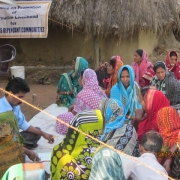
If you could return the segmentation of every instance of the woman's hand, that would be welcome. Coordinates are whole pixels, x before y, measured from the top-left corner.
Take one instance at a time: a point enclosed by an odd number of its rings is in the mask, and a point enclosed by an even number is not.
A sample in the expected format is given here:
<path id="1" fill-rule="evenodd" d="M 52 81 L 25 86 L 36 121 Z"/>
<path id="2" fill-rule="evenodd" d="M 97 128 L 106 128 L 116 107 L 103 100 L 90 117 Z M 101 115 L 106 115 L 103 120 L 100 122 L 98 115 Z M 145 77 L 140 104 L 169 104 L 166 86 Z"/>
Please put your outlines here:
<path id="1" fill-rule="evenodd" d="M 74 108 L 74 105 L 71 105 L 68 110 L 68 112 L 73 112 Z"/>
<path id="2" fill-rule="evenodd" d="M 102 67 L 107 67 L 109 63 L 108 62 L 104 62 L 101 66 Z"/>

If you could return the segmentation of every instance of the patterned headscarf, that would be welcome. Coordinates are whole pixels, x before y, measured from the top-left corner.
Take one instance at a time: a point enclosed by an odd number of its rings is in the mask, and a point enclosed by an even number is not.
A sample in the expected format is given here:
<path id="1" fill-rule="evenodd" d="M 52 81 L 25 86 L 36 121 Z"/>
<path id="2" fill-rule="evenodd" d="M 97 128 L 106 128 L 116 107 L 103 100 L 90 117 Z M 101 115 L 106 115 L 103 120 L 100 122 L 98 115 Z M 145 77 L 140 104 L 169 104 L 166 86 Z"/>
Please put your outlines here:
<path id="1" fill-rule="evenodd" d="M 108 97 L 110 96 L 110 91 L 113 85 L 115 85 L 117 81 L 118 77 L 118 73 L 119 69 L 123 66 L 123 64 L 122 60 L 120 56 L 116 55 L 115 58 L 116 61 L 114 71 L 112 75 L 110 77 L 110 81 L 107 88 L 105 92 Z"/>
<path id="2" fill-rule="evenodd" d="M 102 113 L 104 118 L 105 118 L 105 125 L 104 132 L 101 138 L 101 140 L 103 140 L 106 133 L 110 132 L 114 130 L 122 127 L 124 123 L 125 119 L 124 107 L 122 103 L 119 101 L 115 99 L 102 99 L 100 103 L 99 109 L 100 109 Z"/>
<path id="3" fill-rule="evenodd" d="M 171 58 L 170 55 L 172 52 L 174 53 L 176 57 L 178 57 L 177 53 L 175 51 L 172 51 L 168 52 L 168 53 L 166 57 L 166 61 L 165 62 L 167 67 L 169 71 L 173 71 L 172 70 L 178 63 L 178 58 L 175 64 L 173 65 L 171 64 L 170 59 Z"/>
<path id="4" fill-rule="evenodd" d="M 174 108 L 170 107 L 165 107 L 158 111 L 157 118 L 157 122 L 159 130 L 159 132 L 163 138 L 163 144 L 169 148 L 170 148 L 177 142 L 178 138 L 178 134 L 180 131 L 180 118 L 177 112 Z"/>
<path id="5" fill-rule="evenodd" d="M 103 98 L 107 98 L 106 94 L 103 91 L 99 86 L 98 83 L 97 76 L 94 70 L 90 69 L 86 69 L 83 74 L 83 89 L 77 94 L 75 103 L 74 104 L 74 111 L 79 112 L 83 111 L 84 110 L 89 110 L 98 108 L 100 101 Z"/>

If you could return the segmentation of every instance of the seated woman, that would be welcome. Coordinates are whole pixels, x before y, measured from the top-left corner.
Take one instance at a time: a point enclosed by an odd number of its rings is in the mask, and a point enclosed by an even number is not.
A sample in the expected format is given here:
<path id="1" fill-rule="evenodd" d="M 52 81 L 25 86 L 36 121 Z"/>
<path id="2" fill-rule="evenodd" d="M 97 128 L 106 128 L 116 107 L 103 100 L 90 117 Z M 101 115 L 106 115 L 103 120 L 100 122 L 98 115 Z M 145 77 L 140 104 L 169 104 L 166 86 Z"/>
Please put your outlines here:
<path id="1" fill-rule="evenodd" d="M 146 86 L 150 84 L 150 80 L 151 82 L 153 75 L 154 77 L 153 64 L 148 60 L 148 56 L 145 50 L 139 49 L 134 52 L 134 61 L 131 65 L 132 69 L 133 68 L 135 76 L 135 80 L 140 87 Z"/>
<path id="2" fill-rule="evenodd" d="M 166 57 L 166 61 L 165 62 L 167 67 L 169 71 L 169 72 L 173 72 L 175 76 L 178 80 L 179 82 L 180 80 L 180 62 L 179 62 L 177 53 L 175 51 L 172 51 L 168 52 L 168 53 Z"/>
<path id="3" fill-rule="evenodd" d="M 68 131 L 63 141 L 59 144 L 55 146 L 52 153 L 51 162 L 51 180 L 62 179 L 88 179 L 90 172 L 92 162 L 92 158 L 96 149 L 99 145 L 99 143 L 83 134 L 71 128 L 68 128 Z M 111 99 L 107 99 L 105 102 L 104 100 L 102 105 L 101 103 L 101 110 L 84 111 L 77 114 L 70 123 L 70 125 L 96 138 L 98 138 L 102 135 L 103 131 L 103 127 L 105 126 L 103 117 L 105 117 L 107 122 L 112 122 L 108 124 L 114 127 L 115 122 L 116 123 L 119 125 L 123 125 L 124 117 L 124 109 L 122 104 L 117 100 Z"/>
<path id="4" fill-rule="evenodd" d="M 118 80 L 117 84 L 112 87 L 110 94 L 110 98 L 118 99 L 120 101 L 124 104 L 125 108 L 125 112 L 126 118 L 133 121 L 137 120 L 137 121 L 141 120 L 142 117 L 144 112 L 141 104 L 139 103 L 138 98 L 140 95 L 140 90 L 137 84 L 135 83 L 134 78 L 134 74 L 133 69 L 128 65 L 124 65 L 119 71 L 118 76 Z"/>
<path id="5" fill-rule="evenodd" d="M 7 111 L 9 112 L 1 113 L 0 116 L 0 161 L 0 180 L 6 171 L 6 170 L 13 165 L 24 162 L 23 161 L 23 153 L 24 153 L 33 161 L 36 159 L 38 161 L 40 160 L 37 155 L 37 154 L 23 147 L 23 139 L 21 135 L 20 135 L 18 123 L 17 119 L 13 111 Z"/>
<path id="6" fill-rule="evenodd" d="M 60 105 L 64 105 L 64 106 L 68 107 L 72 104 L 74 103 L 75 98 L 77 94 L 78 93 L 80 92 L 82 88 L 79 86 L 78 82 L 79 76 L 80 78 L 81 71 L 82 71 L 88 68 L 88 63 L 85 59 L 81 57 L 78 57 L 74 59 L 72 65 L 73 70 L 72 71 L 68 73 L 64 73 L 62 74 L 58 83 L 57 94 L 57 99 L 56 103 L 60 106 Z"/>
<path id="7" fill-rule="evenodd" d="M 119 70 L 123 65 L 123 63 L 120 56 L 113 56 L 110 60 L 110 61 L 107 67 L 107 74 L 111 76 L 110 77 L 108 85 L 106 90 L 105 91 L 106 94 L 109 98 L 110 96 L 110 91 L 113 85 L 115 85 L 117 81 L 118 76 L 118 72 Z"/>
<path id="8" fill-rule="evenodd" d="M 159 110 L 157 116 L 157 122 L 159 130 L 159 133 L 162 135 L 163 139 L 163 146 L 162 151 L 159 153 L 158 157 L 161 163 L 164 164 L 165 169 L 166 169 L 170 176 L 176 179 L 179 179 L 180 177 L 180 148 L 180 118 L 177 112 L 174 108 L 170 107 L 166 107 Z M 179 135 L 179 140 L 178 137 L 178 133 Z M 173 156 L 174 154 L 174 158 Z"/>
<path id="9" fill-rule="evenodd" d="M 121 102 L 117 100 L 111 99 L 102 99 L 100 105 L 100 110 L 85 111 L 80 113 L 76 115 L 70 123 L 73 126 L 86 133 L 95 137 L 99 137 L 103 131 L 103 127 L 105 126 L 104 134 L 101 139 L 106 142 L 118 149 L 123 151 L 131 155 L 135 155 L 139 154 L 139 151 L 137 143 L 137 137 L 136 133 L 131 124 L 125 124 L 125 119 L 124 108 Z M 69 128 L 65 138 L 60 145 L 55 146 L 52 154 L 51 165 L 51 179 L 60 179 L 67 178 L 76 179 L 81 178 L 88 179 L 90 172 L 92 158 L 96 149 L 100 144 L 84 135 L 70 128 Z M 106 124 L 104 124 L 103 116 L 106 120 Z"/>
<path id="10" fill-rule="evenodd" d="M 111 102 L 111 99 L 102 99 L 100 103 L 99 109 L 100 109 L 103 114 L 103 116 L 105 119 L 105 126 L 101 140 L 102 141 L 127 154 L 130 155 L 137 157 L 139 156 L 139 149 L 137 137 L 137 134 L 132 124 L 129 124 L 129 123 L 125 116 L 125 111 L 126 111 L 121 101 L 115 100 L 120 103 L 118 103 L 119 104 L 121 104 L 121 109 L 117 104 L 117 103 Z M 114 117 L 109 115 L 113 112 L 111 111 L 117 112 L 117 114 L 114 113 Z"/>
<path id="11" fill-rule="evenodd" d="M 150 83 L 153 87 L 154 86 L 160 91 L 164 94 L 165 94 L 168 99 L 170 102 L 170 104 L 174 106 L 175 105 L 180 104 L 180 92 L 179 94 L 180 87 L 180 83 L 175 77 L 173 73 L 169 72 L 168 71 L 164 62 L 158 61 L 154 66 L 154 68 L 153 68 L 156 75 L 155 75 Z"/>
<path id="12" fill-rule="evenodd" d="M 86 110 L 90 110 L 97 109 L 102 98 L 107 98 L 106 94 L 101 89 L 98 85 L 97 77 L 95 71 L 90 69 L 86 69 L 86 70 L 81 72 L 81 76 L 79 80 L 79 84 L 84 88 L 77 94 L 75 102 L 73 106 L 70 110 L 68 110 L 72 112 L 64 113 L 59 115 L 58 118 L 68 123 L 71 121 L 76 113 Z M 58 121 L 56 121 L 56 131 L 60 134 L 66 134 L 68 127 L 63 124 L 62 124 Z"/>
<path id="13" fill-rule="evenodd" d="M 165 107 L 169 107 L 170 105 L 169 101 L 168 100 L 165 95 L 161 92 L 157 90 L 149 88 L 148 89 L 147 87 L 146 92 L 141 93 L 144 95 L 144 100 L 145 108 L 147 116 L 146 118 L 139 123 L 138 129 L 137 134 L 138 132 L 138 139 L 140 143 L 143 135 L 147 132 L 151 130 L 155 130 L 155 131 L 159 132 L 159 129 L 157 123 L 157 114 L 159 110 Z"/>

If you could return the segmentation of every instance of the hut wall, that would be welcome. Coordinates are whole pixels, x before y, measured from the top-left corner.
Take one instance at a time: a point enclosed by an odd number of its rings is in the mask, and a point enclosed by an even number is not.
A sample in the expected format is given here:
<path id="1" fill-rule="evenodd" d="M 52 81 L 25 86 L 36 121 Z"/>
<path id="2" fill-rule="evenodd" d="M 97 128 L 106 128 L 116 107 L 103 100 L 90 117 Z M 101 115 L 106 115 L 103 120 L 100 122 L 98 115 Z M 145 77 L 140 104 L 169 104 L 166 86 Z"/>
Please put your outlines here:
<path id="1" fill-rule="evenodd" d="M 60 29 L 62 28 L 55 29 L 51 27 L 49 31 L 48 37 L 44 39 L 33 39 L 35 38 L 27 39 L 0 39 L 0 45 L 7 43 L 11 44 L 15 46 L 17 50 L 17 54 L 16 58 L 13 62 L 14 65 L 18 65 L 35 66 L 39 65 L 52 66 L 61 66 L 70 65 L 73 58 L 77 56 L 81 56 L 87 59 L 92 67 L 94 66 L 94 46 L 93 48 L 94 43 L 92 38 L 88 38 L 83 34 L 79 32 L 73 32 L 69 31 L 68 33 L 66 29 Z M 140 34 L 140 36 L 136 35 L 120 41 L 114 36 L 110 36 L 104 39 L 100 38 L 99 41 L 99 54 L 100 62 L 108 61 L 112 55 L 120 55 L 126 64 L 130 64 L 133 60 L 133 54 L 136 49 L 141 48 L 147 50 L 148 54 L 152 53 L 152 52 L 157 41 L 156 37 L 149 32 L 144 32 Z"/>

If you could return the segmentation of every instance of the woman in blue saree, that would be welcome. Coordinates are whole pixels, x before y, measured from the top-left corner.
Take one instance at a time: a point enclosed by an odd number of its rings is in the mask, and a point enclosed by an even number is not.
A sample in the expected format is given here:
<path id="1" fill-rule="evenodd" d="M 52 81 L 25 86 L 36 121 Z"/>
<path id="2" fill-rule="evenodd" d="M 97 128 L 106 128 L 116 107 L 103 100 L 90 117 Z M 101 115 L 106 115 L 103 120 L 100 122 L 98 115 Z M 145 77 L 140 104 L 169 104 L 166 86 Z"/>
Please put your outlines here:
<path id="1" fill-rule="evenodd" d="M 67 73 L 63 73 L 60 78 L 59 83 L 58 81 L 57 94 L 58 94 L 56 103 L 60 106 L 65 106 L 69 108 L 71 104 L 73 104 L 74 101 L 77 94 L 78 93 L 81 91 L 82 87 L 80 86 L 79 85 L 78 80 L 80 76 L 81 72 L 82 71 L 88 68 L 88 63 L 84 58 L 80 57 L 76 57 L 73 61 L 73 69 L 71 72 Z"/>
<path id="2" fill-rule="evenodd" d="M 142 118 L 144 112 L 142 106 L 139 102 L 138 98 L 141 96 L 139 87 L 135 81 L 135 77 L 134 72 L 131 66 L 127 65 L 124 65 L 119 71 L 118 76 L 118 80 L 116 84 L 116 85 L 113 86 L 110 93 L 110 98 L 118 99 L 118 100 L 124 104 L 125 108 L 125 110 L 126 118 L 130 120 L 130 124 L 132 120 L 133 122 L 136 120 L 140 121 Z"/>

